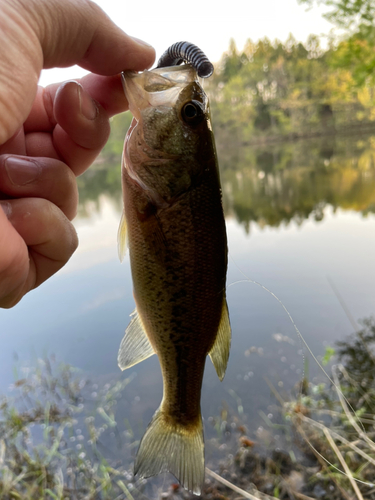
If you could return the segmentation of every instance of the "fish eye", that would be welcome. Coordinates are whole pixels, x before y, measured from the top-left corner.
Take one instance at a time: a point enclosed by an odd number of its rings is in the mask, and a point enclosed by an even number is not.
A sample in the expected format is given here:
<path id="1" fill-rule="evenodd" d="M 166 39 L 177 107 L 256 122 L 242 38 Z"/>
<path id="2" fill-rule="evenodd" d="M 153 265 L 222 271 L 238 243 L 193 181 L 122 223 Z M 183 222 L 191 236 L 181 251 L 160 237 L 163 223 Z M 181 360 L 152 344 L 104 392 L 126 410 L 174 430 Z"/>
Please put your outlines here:
<path id="1" fill-rule="evenodd" d="M 204 112 L 199 102 L 197 101 L 190 101 L 185 103 L 181 110 L 181 114 L 183 119 L 187 124 L 196 125 L 201 122 L 204 116 Z"/>
<path id="2" fill-rule="evenodd" d="M 190 103 L 189 103 L 185 105 L 184 110 L 184 114 L 187 119 L 192 119 L 196 117 L 198 113 L 198 111 L 195 105 Z"/>

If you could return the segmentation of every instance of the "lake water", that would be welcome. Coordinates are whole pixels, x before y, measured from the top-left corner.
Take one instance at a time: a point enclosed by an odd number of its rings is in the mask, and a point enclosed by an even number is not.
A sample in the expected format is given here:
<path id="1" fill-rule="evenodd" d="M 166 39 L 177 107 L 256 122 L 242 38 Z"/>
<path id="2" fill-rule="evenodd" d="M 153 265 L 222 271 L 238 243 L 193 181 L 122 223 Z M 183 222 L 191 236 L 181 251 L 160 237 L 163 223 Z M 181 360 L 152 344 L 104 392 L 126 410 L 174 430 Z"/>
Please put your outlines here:
<path id="1" fill-rule="evenodd" d="M 220 414 L 224 407 L 237 409 L 241 402 L 250 438 L 263 424 L 262 415 L 271 413 L 276 401 L 268 385 L 269 380 L 283 394 L 301 380 L 304 367 L 303 346 L 282 306 L 271 294 L 248 280 L 254 280 L 273 292 L 285 305 L 315 356 L 322 356 L 326 348 L 351 333 L 353 329 L 338 298 L 338 291 L 356 321 L 374 314 L 375 298 L 375 137 L 366 137 L 328 138 L 262 148 L 248 147 L 232 151 L 224 145 L 218 145 L 229 244 L 228 301 L 233 337 L 226 378 L 220 383 L 208 359 L 203 385 L 202 412 L 205 420 Z M 116 239 L 121 207 L 120 164 L 108 166 L 102 160 L 80 179 L 81 205 L 75 224 L 80 242 L 79 248 L 66 267 L 38 289 L 27 295 L 20 304 L 10 310 L 0 310 L 0 392 L 6 392 L 13 381 L 15 366 L 22 377 L 23 368 L 37 363 L 37 359 L 54 352 L 57 359 L 73 365 L 99 384 L 109 380 L 120 380 L 130 374 L 120 372 L 116 363 L 118 349 L 134 305 L 128 256 L 122 265 L 118 260 Z M 157 357 L 152 357 L 129 370 L 136 375 L 123 394 L 124 403 L 120 417 L 126 418 L 142 432 L 161 401 L 162 383 Z M 309 377 L 325 378 L 310 356 Z"/>

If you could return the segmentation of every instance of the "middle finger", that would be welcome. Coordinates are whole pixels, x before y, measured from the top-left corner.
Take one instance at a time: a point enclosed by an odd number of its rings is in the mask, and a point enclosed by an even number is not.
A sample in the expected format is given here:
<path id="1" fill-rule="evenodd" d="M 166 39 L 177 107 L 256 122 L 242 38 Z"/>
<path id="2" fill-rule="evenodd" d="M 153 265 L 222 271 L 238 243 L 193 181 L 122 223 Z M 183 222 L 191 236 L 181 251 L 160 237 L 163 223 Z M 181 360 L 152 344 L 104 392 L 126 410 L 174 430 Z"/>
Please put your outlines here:
<path id="1" fill-rule="evenodd" d="M 55 95 L 51 94 L 51 88 L 39 89 L 33 110 L 25 124 L 26 138 L 26 148 L 28 156 L 45 156 L 62 159 L 72 169 L 76 176 L 80 175 L 90 166 L 106 143 L 110 132 L 109 118 L 106 110 L 87 93 L 81 85 L 73 81 L 69 81 L 60 85 Z"/>

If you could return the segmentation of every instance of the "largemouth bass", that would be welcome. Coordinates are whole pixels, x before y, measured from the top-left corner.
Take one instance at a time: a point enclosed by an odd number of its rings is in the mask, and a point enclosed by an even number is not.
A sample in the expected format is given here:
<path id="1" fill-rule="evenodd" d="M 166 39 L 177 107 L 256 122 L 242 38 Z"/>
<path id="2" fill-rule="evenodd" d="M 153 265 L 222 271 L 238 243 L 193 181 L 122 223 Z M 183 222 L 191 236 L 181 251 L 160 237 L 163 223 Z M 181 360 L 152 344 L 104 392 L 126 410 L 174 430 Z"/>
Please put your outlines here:
<path id="1" fill-rule="evenodd" d="M 229 354 L 231 333 L 226 298 L 227 242 L 215 145 L 211 126 L 208 99 L 199 82 L 194 68 L 188 65 L 154 69 L 140 73 L 123 73 L 123 82 L 130 109 L 134 117 L 125 140 L 122 169 L 124 212 L 119 231 L 119 252 L 123 257 L 128 242 L 136 308 L 121 344 L 118 357 L 119 367 L 124 370 L 156 353 L 160 362 L 163 379 L 163 399 L 141 441 L 135 463 L 135 473 L 144 478 L 170 470 L 186 489 L 200 495 L 204 478 L 204 442 L 200 407 L 201 389 L 206 357 L 209 353 L 220 379 L 224 377 Z"/>

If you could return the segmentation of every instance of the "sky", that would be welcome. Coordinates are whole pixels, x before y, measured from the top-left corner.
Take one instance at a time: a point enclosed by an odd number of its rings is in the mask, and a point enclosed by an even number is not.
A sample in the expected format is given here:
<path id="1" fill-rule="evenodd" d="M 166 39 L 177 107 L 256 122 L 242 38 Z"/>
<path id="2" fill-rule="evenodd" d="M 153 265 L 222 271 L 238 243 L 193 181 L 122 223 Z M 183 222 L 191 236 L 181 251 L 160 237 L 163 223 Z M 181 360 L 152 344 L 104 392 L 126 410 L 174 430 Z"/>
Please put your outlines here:
<path id="1" fill-rule="evenodd" d="M 217 62 L 228 47 L 230 38 L 234 38 L 239 49 L 243 47 L 248 37 L 255 41 L 266 36 L 272 40 L 276 38 L 284 42 L 291 32 L 298 41 L 306 42 L 308 34 L 327 35 L 332 28 L 331 24 L 322 17 L 324 7 L 315 7 L 308 11 L 305 5 L 299 5 L 296 0 L 227 0 L 223 3 L 216 0 L 194 0 L 189 2 L 172 0 L 143 0 L 139 1 L 117 0 L 96 0 L 97 4 L 102 8 L 117 25 L 130 35 L 143 39 L 155 47 L 157 59 L 173 43 L 185 40 L 193 43 L 201 48 L 212 62 Z M 42 85 L 79 77 L 86 73 L 83 69 L 72 68 L 43 71 L 40 81 Z"/>

